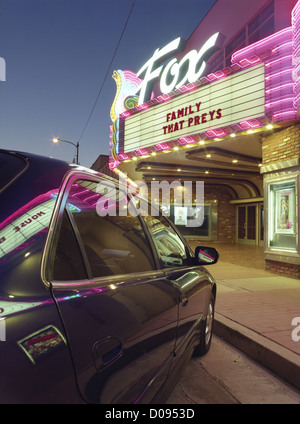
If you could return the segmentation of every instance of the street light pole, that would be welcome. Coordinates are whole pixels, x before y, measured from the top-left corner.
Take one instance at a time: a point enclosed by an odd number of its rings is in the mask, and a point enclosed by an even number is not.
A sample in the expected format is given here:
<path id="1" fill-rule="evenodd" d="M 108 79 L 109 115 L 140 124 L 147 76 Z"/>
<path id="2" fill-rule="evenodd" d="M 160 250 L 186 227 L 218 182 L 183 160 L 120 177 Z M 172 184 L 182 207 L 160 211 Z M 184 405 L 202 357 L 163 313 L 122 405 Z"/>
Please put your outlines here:
<path id="1" fill-rule="evenodd" d="M 74 143 L 70 141 L 56 138 L 54 138 L 51 140 L 55 143 L 61 142 L 65 142 L 70 144 L 76 147 L 76 164 L 79 164 L 79 142 L 77 142 L 77 144 Z"/>

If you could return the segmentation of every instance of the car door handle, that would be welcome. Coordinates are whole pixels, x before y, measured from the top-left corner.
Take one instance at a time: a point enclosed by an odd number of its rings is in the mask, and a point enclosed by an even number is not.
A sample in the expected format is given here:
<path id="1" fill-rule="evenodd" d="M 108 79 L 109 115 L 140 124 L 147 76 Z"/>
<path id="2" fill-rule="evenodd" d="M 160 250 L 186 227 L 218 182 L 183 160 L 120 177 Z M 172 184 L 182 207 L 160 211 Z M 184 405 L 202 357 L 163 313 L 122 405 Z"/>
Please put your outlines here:
<path id="1" fill-rule="evenodd" d="M 105 338 L 98 341 L 93 345 L 92 352 L 95 366 L 97 370 L 103 369 L 109 366 L 117 360 L 122 356 L 124 350 L 122 341 L 119 337 L 115 336 L 109 336 Z"/>

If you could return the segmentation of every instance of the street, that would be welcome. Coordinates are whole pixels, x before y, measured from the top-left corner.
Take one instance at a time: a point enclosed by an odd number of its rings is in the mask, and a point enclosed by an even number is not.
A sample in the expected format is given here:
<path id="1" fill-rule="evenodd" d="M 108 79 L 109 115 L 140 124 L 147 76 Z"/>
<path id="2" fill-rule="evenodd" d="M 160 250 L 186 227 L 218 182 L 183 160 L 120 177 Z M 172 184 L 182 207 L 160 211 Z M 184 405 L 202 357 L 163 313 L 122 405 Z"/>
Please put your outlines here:
<path id="1" fill-rule="evenodd" d="M 214 335 L 210 351 L 207 355 L 201 358 L 197 358 L 193 357 L 188 364 L 178 384 L 176 385 L 172 394 L 168 399 L 167 404 L 300 404 L 300 392 L 293 388 L 260 365 L 249 358 L 241 352 Z"/>

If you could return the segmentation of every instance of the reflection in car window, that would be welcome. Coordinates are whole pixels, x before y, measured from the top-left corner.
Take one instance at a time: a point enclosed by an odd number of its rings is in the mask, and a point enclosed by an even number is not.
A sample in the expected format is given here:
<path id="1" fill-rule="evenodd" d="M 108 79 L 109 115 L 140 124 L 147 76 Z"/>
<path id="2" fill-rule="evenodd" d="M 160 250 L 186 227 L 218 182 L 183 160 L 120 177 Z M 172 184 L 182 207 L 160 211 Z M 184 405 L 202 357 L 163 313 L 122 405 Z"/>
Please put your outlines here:
<path id="1" fill-rule="evenodd" d="M 162 216 L 157 217 L 145 216 L 145 220 L 146 222 L 152 237 L 161 262 L 163 267 L 174 267 L 179 266 L 186 265 L 187 261 L 186 249 L 184 244 L 178 235 L 170 225 L 166 219 Z"/>
<path id="2" fill-rule="evenodd" d="M 87 275 L 85 265 L 73 230 L 66 212 L 65 210 L 64 212 L 55 253 L 53 272 L 53 280 L 74 280 L 87 279 Z"/>
<path id="3" fill-rule="evenodd" d="M 99 277 L 111 275 L 133 273 L 154 270 L 154 265 L 151 250 L 138 217 L 128 215 L 124 208 L 127 204 L 127 199 L 122 192 L 119 197 L 119 192 L 114 187 L 111 191 L 108 186 L 105 196 L 97 193 L 97 182 L 82 180 L 77 180 L 72 186 L 67 199 L 67 205 L 71 219 L 82 243 L 90 268 L 92 277 Z M 99 215 L 99 204 L 100 200 L 102 205 L 107 206 L 106 213 L 111 209 L 109 213 Z"/>

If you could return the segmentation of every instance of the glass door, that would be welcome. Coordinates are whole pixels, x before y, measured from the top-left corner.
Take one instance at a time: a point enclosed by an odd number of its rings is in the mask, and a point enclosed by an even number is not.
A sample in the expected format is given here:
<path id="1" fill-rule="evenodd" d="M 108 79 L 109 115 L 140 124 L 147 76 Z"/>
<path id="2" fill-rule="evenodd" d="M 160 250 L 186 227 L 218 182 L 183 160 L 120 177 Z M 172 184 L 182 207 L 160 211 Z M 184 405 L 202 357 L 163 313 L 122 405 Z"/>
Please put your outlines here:
<path id="1" fill-rule="evenodd" d="M 237 213 L 237 235 L 238 243 L 251 244 L 255 245 L 259 244 L 259 240 L 258 236 L 259 232 L 257 230 L 260 221 L 258 218 L 258 204 L 251 204 L 249 205 L 239 205 Z"/>

